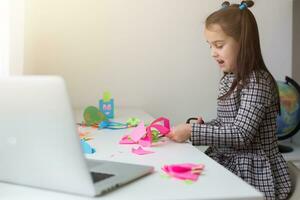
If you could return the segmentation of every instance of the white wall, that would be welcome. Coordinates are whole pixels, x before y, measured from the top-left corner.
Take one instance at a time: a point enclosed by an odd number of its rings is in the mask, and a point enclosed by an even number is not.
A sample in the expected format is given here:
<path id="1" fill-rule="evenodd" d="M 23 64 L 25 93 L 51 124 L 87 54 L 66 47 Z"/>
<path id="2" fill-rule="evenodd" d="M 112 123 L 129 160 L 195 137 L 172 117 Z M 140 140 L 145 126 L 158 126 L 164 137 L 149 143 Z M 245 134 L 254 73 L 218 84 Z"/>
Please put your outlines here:
<path id="1" fill-rule="evenodd" d="M 293 6 L 293 0 L 274 0 L 270 1 L 256 0 L 255 3 L 255 7 L 253 7 L 253 12 L 256 17 L 260 33 L 261 41 L 262 53 L 264 57 L 266 64 L 276 79 L 280 80 L 284 80 L 286 75 L 291 76 L 292 72 L 292 28 Z"/>
<path id="2" fill-rule="evenodd" d="M 299 13 L 300 7 L 300 1 L 298 0 L 294 0 L 293 9 L 293 40 L 292 44 L 293 48 L 292 61 L 292 69 L 293 69 L 292 73 L 292 77 L 300 84 L 300 11 Z"/>
<path id="3" fill-rule="evenodd" d="M 100 0 L 26 0 L 25 21 L 25 74 L 59 74 L 65 78 L 68 86 L 74 107 L 84 107 L 88 105 L 96 105 L 104 90 L 109 90 L 115 98 L 117 106 L 139 107 L 156 117 L 163 115 L 170 118 L 172 123 L 185 121 L 189 116 L 201 115 L 206 119 L 210 119 L 216 116 L 216 106 L 217 86 L 221 74 L 216 64 L 210 57 L 210 52 L 202 33 L 203 25 L 206 15 L 219 8 L 222 1 L 215 0 Z M 274 76 L 280 79 L 286 75 L 291 75 L 291 20 L 292 0 L 273 0 L 271 5 L 268 1 L 256 1 L 256 6 L 252 9 L 255 14 L 260 28 L 262 48 L 265 60 Z"/>
<path id="4" fill-rule="evenodd" d="M 300 12 L 299 14 L 300 6 L 300 1 L 298 0 L 294 0 L 293 11 L 293 52 L 292 66 L 293 64 L 292 70 L 293 68 L 292 78 L 300 84 Z M 293 142 L 299 145 L 300 145 L 300 131 L 298 131 L 298 132 L 292 139 Z"/>

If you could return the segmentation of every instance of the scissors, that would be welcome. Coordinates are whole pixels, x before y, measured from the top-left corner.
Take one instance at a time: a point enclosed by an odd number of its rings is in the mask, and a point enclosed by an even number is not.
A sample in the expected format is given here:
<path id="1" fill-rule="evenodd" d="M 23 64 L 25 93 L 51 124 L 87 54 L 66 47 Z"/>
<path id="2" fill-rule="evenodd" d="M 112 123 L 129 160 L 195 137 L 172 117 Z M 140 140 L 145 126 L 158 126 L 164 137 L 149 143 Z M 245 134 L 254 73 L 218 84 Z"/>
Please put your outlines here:
<path id="1" fill-rule="evenodd" d="M 190 117 L 192 118 L 188 118 L 186 122 L 186 124 L 190 124 L 190 122 L 194 120 L 198 120 L 198 118 L 194 117 Z"/>

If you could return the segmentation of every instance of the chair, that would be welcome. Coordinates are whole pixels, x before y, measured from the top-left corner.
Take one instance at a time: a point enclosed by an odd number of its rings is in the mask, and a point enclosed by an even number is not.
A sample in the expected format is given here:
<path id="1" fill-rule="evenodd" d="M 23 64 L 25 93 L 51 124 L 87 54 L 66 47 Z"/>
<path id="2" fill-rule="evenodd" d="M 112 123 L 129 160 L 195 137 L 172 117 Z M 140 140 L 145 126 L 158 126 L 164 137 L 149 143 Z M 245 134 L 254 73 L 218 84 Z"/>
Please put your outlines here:
<path id="1" fill-rule="evenodd" d="M 288 164 L 288 168 L 290 175 L 291 179 L 292 187 L 291 193 L 288 199 L 291 200 L 300 200 L 300 169 L 296 166 L 290 161 L 288 161 L 287 164 Z"/>

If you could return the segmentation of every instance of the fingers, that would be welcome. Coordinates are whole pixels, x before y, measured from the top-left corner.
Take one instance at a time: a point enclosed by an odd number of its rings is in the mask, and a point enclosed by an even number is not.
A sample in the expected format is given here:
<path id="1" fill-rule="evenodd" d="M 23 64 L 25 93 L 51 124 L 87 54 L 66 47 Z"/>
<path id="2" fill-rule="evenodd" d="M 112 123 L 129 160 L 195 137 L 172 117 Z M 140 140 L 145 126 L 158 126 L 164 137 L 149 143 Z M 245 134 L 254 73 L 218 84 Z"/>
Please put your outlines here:
<path id="1" fill-rule="evenodd" d="M 198 117 L 197 120 L 198 125 L 199 124 L 203 124 L 204 122 L 202 117 Z"/>
<path id="2" fill-rule="evenodd" d="M 170 139 L 172 139 L 174 134 L 171 132 L 166 135 L 166 137 Z"/>
<path id="3" fill-rule="evenodd" d="M 172 140 L 180 143 L 184 142 L 190 137 L 192 129 L 190 124 L 181 124 L 174 127 L 171 129 L 169 134 L 167 134 L 167 137 Z"/>
<path id="4" fill-rule="evenodd" d="M 175 141 L 174 139 L 175 135 L 175 133 L 172 127 L 170 131 L 166 136 L 167 137 L 172 140 Z"/>
<path id="5" fill-rule="evenodd" d="M 176 135 L 174 131 L 171 130 L 169 134 L 166 135 L 168 138 L 176 142 L 180 142 L 178 140 L 178 136 Z"/>

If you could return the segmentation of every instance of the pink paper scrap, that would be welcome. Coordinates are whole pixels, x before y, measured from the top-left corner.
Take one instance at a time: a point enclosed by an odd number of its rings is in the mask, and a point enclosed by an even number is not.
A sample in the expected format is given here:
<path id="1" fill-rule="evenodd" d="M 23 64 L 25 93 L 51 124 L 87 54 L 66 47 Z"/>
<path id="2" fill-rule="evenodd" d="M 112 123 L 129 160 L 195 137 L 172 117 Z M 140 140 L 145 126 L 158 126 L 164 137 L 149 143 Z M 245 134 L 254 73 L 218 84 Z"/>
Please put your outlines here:
<path id="1" fill-rule="evenodd" d="M 145 122 L 141 122 L 137 127 L 132 130 L 132 131 L 129 135 L 129 136 L 134 142 L 138 142 L 146 133 L 146 129 L 144 123 Z"/>
<path id="2" fill-rule="evenodd" d="M 140 146 L 137 148 L 132 148 L 132 153 L 140 155 L 142 155 L 154 153 L 153 151 L 149 151 L 144 149 Z"/>
<path id="3" fill-rule="evenodd" d="M 134 141 L 130 139 L 129 135 L 124 135 L 126 136 L 123 136 L 119 142 L 119 144 L 136 144 L 136 142 L 134 142 Z"/>
<path id="4" fill-rule="evenodd" d="M 202 164 L 182 163 L 184 164 L 163 165 L 162 170 L 172 177 L 183 180 L 187 180 L 196 181 L 204 168 L 204 165 Z"/>
<path id="5" fill-rule="evenodd" d="M 166 136 L 170 131 L 170 124 L 168 119 L 163 117 L 160 117 L 152 122 L 149 126 L 145 127 L 144 122 L 141 122 L 137 127 L 132 130 L 130 134 L 123 136 L 119 142 L 119 144 L 138 144 L 144 147 L 150 147 L 152 144 L 152 129 L 159 131 L 160 137 Z M 163 125 L 159 124 L 163 122 Z"/>

